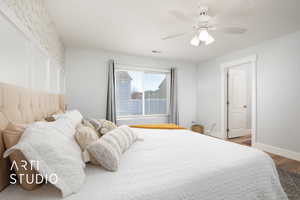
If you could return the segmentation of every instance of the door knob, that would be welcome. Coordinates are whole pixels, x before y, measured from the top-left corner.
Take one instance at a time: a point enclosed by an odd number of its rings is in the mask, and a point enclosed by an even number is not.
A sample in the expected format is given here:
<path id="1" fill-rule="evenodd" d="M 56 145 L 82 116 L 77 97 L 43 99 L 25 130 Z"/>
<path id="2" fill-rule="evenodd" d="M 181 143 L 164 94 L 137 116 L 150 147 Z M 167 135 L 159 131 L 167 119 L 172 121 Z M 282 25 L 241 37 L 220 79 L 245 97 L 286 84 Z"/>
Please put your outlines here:
<path id="1" fill-rule="evenodd" d="M 247 105 L 243 105 L 243 108 L 247 108 Z"/>

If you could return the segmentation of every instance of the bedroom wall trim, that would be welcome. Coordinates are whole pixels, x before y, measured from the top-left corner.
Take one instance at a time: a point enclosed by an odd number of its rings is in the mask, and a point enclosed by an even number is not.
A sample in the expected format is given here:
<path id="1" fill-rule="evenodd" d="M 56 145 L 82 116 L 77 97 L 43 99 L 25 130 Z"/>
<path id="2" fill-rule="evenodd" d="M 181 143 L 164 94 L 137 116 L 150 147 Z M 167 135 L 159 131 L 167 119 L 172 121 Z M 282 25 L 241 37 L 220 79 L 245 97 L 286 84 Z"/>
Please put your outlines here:
<path id="1" fill-rule="evenodd" d="M 227 105 L 226 107 L 227 99 L 227 86 L 226 75 L 228 68 L 234 66 L 249 63 L 251 64 L 252 82 L 252 98 L 251 96 L 252 104 L 252 114 L 251 118 L 252 122 L 251 133 L 252 141 L 252 145 L 255 145 L 257 136 L 257 131 L 256 133 L 257 127 L 256 119 L 257 117 L 257 85 L 257 75 L 256 71 L 257 63 L 257 55 L 255 54 L 250 56 L 235 60 L 230 62 L 222 63 L 220 67 L 221 73 L 221 136 L 223 139 L 227 139 Z"/>
<path id="2" fill-rule="evenodd" d="M 300 153 L 277 147 L 260 143 L 255 143 L 253 147 L 254 147 L 261 150 L 271 153 L 275 154 L 291 159 L 295 160 L 300 161 Z"/>

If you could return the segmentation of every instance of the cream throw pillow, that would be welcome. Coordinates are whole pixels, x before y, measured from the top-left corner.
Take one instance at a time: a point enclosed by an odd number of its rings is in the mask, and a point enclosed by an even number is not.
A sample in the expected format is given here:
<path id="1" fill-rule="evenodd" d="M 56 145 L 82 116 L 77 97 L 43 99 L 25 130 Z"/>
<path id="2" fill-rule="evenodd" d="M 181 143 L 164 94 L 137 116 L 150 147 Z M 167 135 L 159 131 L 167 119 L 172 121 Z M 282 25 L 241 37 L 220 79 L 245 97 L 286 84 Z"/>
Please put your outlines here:
<path id="1" fill-rule="evenodd" d="M 76 128 L 75 138 L 81 149 L 83 151 L 85 150 L 87 146 L 96 140 L 99 139 L 97 132 L 93 129 L 89 127 L 85 126 L 80 126 Z"/>
<path id="2" fill-rule="evenodd" d="M 102 125 L 98 120 L 94 119 L 90 119 L 89 121 L 91 125 L 92 124 L 96 131 L 100 134 L 101 134 L 100 130 L 102 126 Z"/>
<path id="3" fill-rule="evenodd" d="M 121 126 L 109 132 L 93 143 L 87 147 L 87 151 L 89 152 L 90 156 L 94 158 L 100 165 L 109 171 L 117 171 L 119 166 L 120 160 L 121 155 L 135 142 L 136 142 L 138 137 L 136 133 L 131 130 L 128 126 Z"/>
<path id="4" fill-rule="evenodd" d="M 80 124 L 76 127 L 76 131 L 75 136 L 76 140 L 80 147 L 82 151 L 82 157 L 85 163 L 90 161 L 93 164 L 99 164 L 91 157 L 90 157 L 87 151 L 87 146 L 99 139 L 98 133 L 94 130 L 96 129 L 86 126 Z"/>
<path id="5" fill-rule="evenodd" d="M 93 125 L 87 120 L 83 119 L 82 121 L 82 125 L 89 127 L 93 129 L 95 129 Z"/>
<path id="6" fill-rule="evenodd" d="M 6 130 L 14 131 L 19 132 L 24 132 L 28 125 L 26 124 L 21 124 L 10 122 L 6 128 Z"/>

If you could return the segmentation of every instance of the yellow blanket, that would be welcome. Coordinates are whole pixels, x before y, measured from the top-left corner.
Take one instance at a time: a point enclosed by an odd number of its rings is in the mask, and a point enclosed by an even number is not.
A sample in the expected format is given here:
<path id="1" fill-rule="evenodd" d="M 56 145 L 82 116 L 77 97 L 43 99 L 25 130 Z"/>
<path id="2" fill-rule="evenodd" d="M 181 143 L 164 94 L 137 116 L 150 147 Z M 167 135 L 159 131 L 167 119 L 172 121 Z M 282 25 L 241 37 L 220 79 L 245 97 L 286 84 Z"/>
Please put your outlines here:
<path id="1" fill-rule="evenodd" d="M 138 128 L 153 129 L 187 129 L 185 128 L 175 124 L 143 124 L 141 125 L 130 125 L 130 127 L 134 128 Z"/>

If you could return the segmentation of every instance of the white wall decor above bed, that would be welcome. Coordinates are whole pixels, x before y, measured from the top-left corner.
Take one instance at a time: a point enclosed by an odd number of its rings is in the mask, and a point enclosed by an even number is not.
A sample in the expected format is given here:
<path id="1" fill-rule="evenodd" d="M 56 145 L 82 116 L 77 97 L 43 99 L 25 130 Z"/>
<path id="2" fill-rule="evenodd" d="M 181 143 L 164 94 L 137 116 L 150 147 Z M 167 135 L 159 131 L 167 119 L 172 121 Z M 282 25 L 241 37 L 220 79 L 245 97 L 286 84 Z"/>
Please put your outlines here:
<path id="1" fill-rule="evenodd" d="M 64 50 L 62 43 L 60 41 L 53 25 L 43 6 L 43 1 L 37 0 L 24 1 L 8 0 L 0 1 L 0 26 L 1 32 L 0 45 L 0 81 L 40 91 L 55 93 L 64 93 L 65 89 Z"/>
<path id="2" fill-rule="evenodd" d="M 2 0 L 0 3 L 0 11 L 11 20 L 20 31 L 39 48 L 45 52 L 53 60 L 58 63 L 62 66 L 64 65 L 64 47 L 56 31 L 55 25 L 53 23 L 44 4 L 44 0 Z"/>

